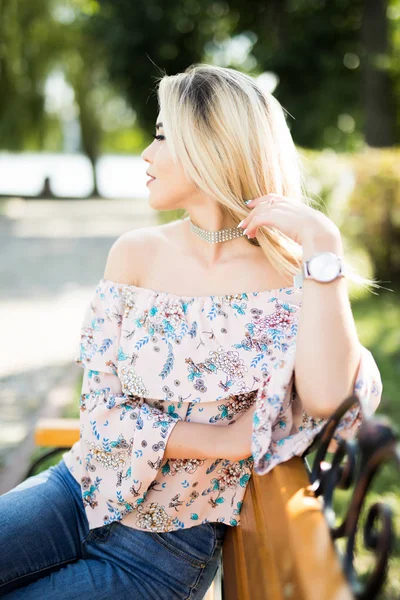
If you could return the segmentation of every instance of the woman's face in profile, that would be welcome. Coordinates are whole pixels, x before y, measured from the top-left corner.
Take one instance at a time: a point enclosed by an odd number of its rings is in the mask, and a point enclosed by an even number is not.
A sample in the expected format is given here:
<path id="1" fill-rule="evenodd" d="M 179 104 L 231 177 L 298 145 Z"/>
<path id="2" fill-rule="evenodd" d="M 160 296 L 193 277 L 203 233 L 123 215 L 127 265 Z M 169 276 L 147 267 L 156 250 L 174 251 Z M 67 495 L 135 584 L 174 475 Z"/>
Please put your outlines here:
<path id="1" fill-rule="evenodd" d="M 152 207 L 157 210 L 168 210 L 178 208 L 186 208 L 191 195 L 198 192 L 193 182 L 190 182 L 186 176 L 182 167 L 175 165 L 170 154 L 168 146 L 168 141 L 165 137 L 164 132 L 162 112 L 160 112 L 156 121 L 156 135 L 158 139 L 154 139 L 152 143 L 143 151 L 141 156 L 148 164 L 146 171 L 156 179 L 150 179 L 147 185 L 149 192 L 149 202 Z"/>

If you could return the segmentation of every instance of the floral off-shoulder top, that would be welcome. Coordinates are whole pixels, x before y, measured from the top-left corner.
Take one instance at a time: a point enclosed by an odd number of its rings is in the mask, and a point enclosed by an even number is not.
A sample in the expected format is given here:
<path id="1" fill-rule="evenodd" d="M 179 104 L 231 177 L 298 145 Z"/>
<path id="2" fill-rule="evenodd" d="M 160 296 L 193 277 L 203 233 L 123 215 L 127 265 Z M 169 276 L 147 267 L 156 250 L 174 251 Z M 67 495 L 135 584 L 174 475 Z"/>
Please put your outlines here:
<path id="1" fill-rule="evenodd" d="M 80 401 L 80 439 L 62 457 L 79 484 L 90 530 L 121 519 L 125 525 L 145 531 L 166 532 L 210 522 L 222 522 L 231 526 L 239 526 L 241 508 L 247 485 L 253 471 L 260 476 L 295 455 L 301 455 L 325 423 L 323 419 L 315 420 L 303 411 L 293 384 L 297 326 L 302 296 L 301 286 L 220 296 L 189 297 L 101 279 L 85 312 L 81 331 L 80 352 L 76 362 L 85 369 Z M 256 402 L 251 445 L 252 455 L 243 460 L 232 461 L 220 456 L 213 459 L 163 459 L 166 445 L 176 423 L 183 420 L 225 427 L 236 421 Z M 344 437 L 358 429 L 365 411 L 373 412 L 379 403 L 382 391 L 380 372 L 370 351 L 361 345 L 362 353 L 354 390 L 362 401 L 362 409 L 354 407 L 342 422 L 340 435 Z"/>

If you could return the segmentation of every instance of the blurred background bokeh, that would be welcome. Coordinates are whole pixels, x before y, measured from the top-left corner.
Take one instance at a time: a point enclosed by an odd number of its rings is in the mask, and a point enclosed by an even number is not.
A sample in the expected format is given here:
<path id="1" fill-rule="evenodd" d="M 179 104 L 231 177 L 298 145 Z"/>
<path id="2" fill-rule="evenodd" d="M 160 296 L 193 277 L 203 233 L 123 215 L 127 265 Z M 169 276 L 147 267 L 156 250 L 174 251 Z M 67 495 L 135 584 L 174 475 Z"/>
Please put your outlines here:
<path id="1" fill-rule="evenodd" d="M 77 416 L 82 373 L 73 360 L 77 356 L 83 311 L 103 271 L 109 247 L 121 233 L 133 228 L 161 223 L 182 216 L 179 211 L 158 213 L 147 206 L 146 164 L 139 155 L 152 140 L 157 112 L 155 81 L 162 71 L 172 75 L 199 61 L 234 68 L 252 75 L 263 88 L 274 94 L 287 112 L 287 122 L 303 162 L 309 194 L 341 229 L 347 257 L 360 274 L 378 279 L 384 288 L 373 292 L 350 285 L 351 300 L 360 340 L 371 350 L 381 371 L 384 388 L 379 412 L 389 416 L 396 425 L 400 420 L 400 307 L 399 303 L 400 277 L 400 0 L 91 0 L 0 0 L 0 230 L 1 234 L 0 297 L 0 494 L 16 485 L 39 450 L 33 447 L 32 431 L 39 416 Z M 384 498 L 393 508 L 400 539 L 400 499 L 399 472 L 390 464 L 377 479 L 369 499 Z M 397 540 L 383 599 L 398 598 L 400 591 L 400 544 Z M 360 568 L 369 568 L 369 556 L 361 550 L 357 558 Z"/>

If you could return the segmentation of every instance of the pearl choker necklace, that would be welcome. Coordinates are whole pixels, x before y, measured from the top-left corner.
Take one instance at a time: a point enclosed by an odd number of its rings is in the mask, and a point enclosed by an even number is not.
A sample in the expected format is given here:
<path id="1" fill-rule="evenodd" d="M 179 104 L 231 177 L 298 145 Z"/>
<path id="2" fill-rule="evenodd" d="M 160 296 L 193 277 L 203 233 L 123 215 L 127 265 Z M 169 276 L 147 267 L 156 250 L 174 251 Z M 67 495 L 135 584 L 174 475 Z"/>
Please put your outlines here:
<path id="1" fill-rule="evenodd" d="M 232 228 L 224 229 L 216 231 L 209 231 L 201 228 L 196 225 L 191 221 L 190 217 L 186 217 L 188 221 L 189 219 L 191 231 L 197 235 L 202 239 L 210 243 L 218 243 L 231 240 L 237 238 L 245 236 L 243 228 Z M 256 239 L 252 240 L 248 240 L 255 245 L 259 245 Z"/>

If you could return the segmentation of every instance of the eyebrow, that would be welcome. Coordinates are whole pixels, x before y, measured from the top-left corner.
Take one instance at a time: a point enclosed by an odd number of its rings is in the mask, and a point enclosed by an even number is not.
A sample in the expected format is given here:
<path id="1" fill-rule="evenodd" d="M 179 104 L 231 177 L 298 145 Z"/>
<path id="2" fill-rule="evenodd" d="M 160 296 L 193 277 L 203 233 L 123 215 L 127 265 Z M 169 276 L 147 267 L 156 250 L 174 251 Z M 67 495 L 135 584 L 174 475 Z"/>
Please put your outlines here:
<path id="1" fill-rule="evenodd" d="M 163 123 L 161 122 L 160 122 L 156 124 L 156 130 L 157 130 L 161 127 L 163 127 Z"/>

